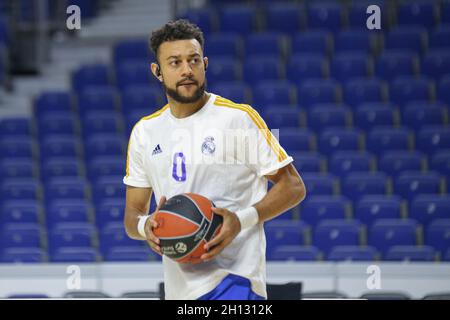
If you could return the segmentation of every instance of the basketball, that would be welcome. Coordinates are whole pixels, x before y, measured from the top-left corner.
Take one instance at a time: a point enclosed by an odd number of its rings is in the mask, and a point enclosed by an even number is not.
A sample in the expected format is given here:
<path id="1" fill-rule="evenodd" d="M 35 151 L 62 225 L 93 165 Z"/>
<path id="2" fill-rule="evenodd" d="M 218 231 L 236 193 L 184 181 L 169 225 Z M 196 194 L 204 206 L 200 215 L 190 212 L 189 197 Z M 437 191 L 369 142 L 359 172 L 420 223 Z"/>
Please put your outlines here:
<path id="1" fill-rule="evenodd" d="M 215 213 L 210 209 L 215 205 L 212 201 L 200 195 L 191 193 L 183 193 L 170 198 L 166 202 L 155 215 L 154 218 L 159 225 L 152 231 L 160 240 L 160 246 L 163 254 L 177 262 L 182 263 L 199 263 L 203 261 L 199 258 L 206 252 L 204 245 L 218 233 L 222 224 L 223 218 Z"/>

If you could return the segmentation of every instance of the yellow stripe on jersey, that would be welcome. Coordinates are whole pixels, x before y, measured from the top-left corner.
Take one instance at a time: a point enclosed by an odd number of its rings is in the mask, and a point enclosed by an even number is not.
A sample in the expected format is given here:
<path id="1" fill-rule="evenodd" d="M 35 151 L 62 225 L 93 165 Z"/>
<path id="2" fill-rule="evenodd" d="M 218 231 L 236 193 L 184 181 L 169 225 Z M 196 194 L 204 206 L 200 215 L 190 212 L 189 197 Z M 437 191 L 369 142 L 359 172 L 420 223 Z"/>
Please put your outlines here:
<path id="1" fill-rule="evenodd" d="M 140 122 L 144 120 L 148 120 L 159 116 L 168 108 L 169 108 L 169 104 L 166 104 L 166 105 L 157 111 L 149 115 L 142 118 L 134 125 L 132 131 L 130 132 L 132 133 L 134 129 Z M 128 143 L 127 151 L 126 170 L 126 177 L 130 176 L 129 175 L 129 151 L 131 136 L 131 134 L 130 135 L 130 139 Z"/>
<path id="2" fill-rule="evenodd" d="M 268 128 L 264 121 L 256 111 L 248 105 L 242 104 L 237 104 L 227 99 L 221 97 L 217 97 L 214 104 L 218 106 L 227 107 L 241 110 L 247 113 L 254 123 L 259 128 L 268 144 L 277 156 L 280 162 L 286 159 L 287 157 L 286 153 L 282 150 L 278 142 Z"/>

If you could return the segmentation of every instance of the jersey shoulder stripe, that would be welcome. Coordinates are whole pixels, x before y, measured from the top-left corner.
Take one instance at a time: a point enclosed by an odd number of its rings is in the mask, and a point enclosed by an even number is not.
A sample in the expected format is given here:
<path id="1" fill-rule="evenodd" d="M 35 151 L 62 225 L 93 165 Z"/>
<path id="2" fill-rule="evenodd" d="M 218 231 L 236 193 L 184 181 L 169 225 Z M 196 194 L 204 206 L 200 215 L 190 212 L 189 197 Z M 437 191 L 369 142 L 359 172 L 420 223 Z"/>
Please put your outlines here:
<path id="1" fill-rule="evenodd" d="M 131 133 L 132 133 L 135 127 L 142 121 L 149 120 L 153 118 L 155 118 L 159 116 L 166 110 L 169 108 L 169 104 L 167 104 L 157 111 L 149 115 L 142 118 L 134 125 L 132 130 Z M 130 176 L 129 175 L 129 151 L 131 140 L 131 134 L 130 137 L 128 144 L 127 151 L 126 170 L 126 177 Z"/>
<path id="2" fill-rule="evenodd" d="M 264 121 L 255 109 L 253 109 L 250 105 L 242 104 L 237 104 L 227 99 L 218 96 L 215 100 L 214 105 L 222 107 L 226 107 L 240 110 L 246 113 L 251 119 L 263 135 L 266 141 L 270 147 L 277 156 L 280 162 L 287 158 L 286 154 L 272 134 Z"/>

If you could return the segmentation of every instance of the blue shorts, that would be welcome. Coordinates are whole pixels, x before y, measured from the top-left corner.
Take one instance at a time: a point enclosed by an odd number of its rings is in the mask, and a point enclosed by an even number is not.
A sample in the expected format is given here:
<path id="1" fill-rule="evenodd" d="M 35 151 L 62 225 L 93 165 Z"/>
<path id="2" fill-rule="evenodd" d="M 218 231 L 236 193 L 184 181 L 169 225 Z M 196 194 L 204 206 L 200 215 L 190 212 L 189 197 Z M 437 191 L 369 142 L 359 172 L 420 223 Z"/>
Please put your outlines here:
<path id="1" fill-rule="evenodd" d="M 265 298 L 258 295 L 254 293 L 251 289 L 251 284 L 250 280 L 244 277 L 239 276 L 232 274 L 230 274 L 221 281 L 217 287 L 208 293 L 197 299 L 200 300 L 266 300 Z"/>

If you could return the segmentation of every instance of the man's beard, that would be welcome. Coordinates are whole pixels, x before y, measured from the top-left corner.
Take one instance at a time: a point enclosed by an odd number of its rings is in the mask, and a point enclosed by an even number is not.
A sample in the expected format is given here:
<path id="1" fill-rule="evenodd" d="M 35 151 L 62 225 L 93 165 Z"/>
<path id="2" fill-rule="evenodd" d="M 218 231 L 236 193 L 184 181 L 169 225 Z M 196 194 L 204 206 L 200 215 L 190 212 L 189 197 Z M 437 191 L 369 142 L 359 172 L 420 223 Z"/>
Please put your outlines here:
<path id="1" fill-rule="evenodd" d="M 177 89 L 172 89 L 167 87 L 163 81 L 162 85 L 165 91 L 165 93 L 178 103 L 182 103 L 184 104 L 197 102 L 199 100 L 203 97 L 206 87 L 206 78 L 205 81 L 201 86 L 198 86 L 193 95 L 189 97 L 184 96 L 178 93 Z"/>

